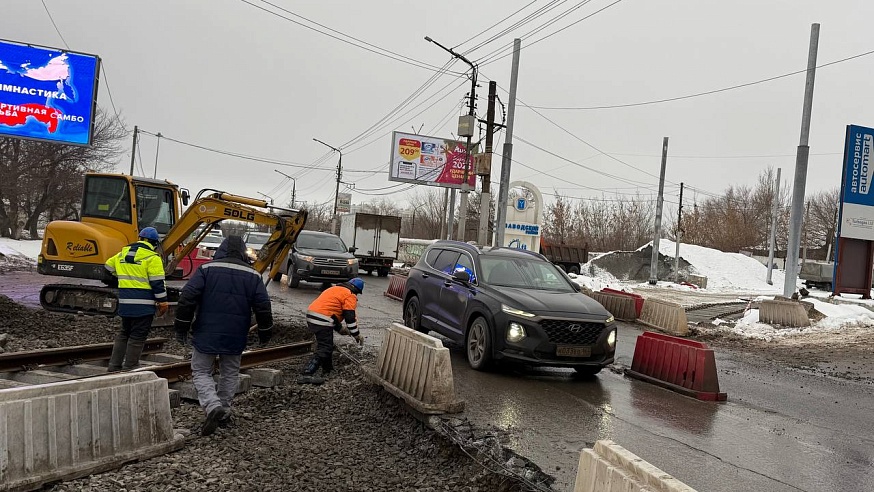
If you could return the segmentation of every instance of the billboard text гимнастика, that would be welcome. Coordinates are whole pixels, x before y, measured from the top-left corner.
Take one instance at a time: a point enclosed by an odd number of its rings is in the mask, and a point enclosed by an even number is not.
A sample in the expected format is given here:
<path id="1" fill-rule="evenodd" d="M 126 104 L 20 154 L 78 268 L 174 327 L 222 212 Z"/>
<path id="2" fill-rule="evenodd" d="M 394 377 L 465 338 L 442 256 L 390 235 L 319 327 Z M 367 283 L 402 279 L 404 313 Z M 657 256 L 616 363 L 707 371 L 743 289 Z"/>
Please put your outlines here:
<path id="1" fill-rule="evenodd" d="M 101 60 L 96 56 L 0 40 L 0 136 L 42 140 L 60 144 L 90 145 L 96 108 L 97 79 Z"/>

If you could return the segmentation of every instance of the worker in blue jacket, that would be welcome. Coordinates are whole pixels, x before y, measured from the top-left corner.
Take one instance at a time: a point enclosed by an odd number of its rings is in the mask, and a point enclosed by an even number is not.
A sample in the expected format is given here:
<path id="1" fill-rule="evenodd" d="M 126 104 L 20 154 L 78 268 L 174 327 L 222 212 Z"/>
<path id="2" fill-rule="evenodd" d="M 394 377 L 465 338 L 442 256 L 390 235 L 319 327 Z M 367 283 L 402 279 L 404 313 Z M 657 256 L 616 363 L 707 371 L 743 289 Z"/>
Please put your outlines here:
<path id="1" fill-rule="evenodd" d="M 221 243 L 211 262 L 200 265 L 185 286 L 178 302 L 174 327 L 177 340 L 186 345 L 189 331 L 193 332 L 191 365 L 193 380 L 200 403 L 207 417 L 201 431 L 202 435 L 211 435 L 220 424 L 229 420 L 231 415 L 230 407 L 238 385 L 241 355 L 246 346 L 252 312 L 256 317 L 260 344 L 266 344 L 272 336 L 273 319 L 270 300 L 261 276 L 248 262 L 245 244 L 240 236 L 230 236 Z M 212 368 L 217 357 L 220 375 L 217 387 L 212 375 Z"/>

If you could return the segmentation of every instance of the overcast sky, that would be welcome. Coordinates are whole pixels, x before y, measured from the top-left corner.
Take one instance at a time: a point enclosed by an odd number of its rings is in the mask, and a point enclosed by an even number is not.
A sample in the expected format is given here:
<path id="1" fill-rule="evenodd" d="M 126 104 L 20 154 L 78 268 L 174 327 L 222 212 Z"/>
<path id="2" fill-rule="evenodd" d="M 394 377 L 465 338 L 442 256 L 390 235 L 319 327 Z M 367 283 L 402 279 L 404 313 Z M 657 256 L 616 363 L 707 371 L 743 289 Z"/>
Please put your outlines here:
<path id="1" fill-rule="evenodd" d="M 485 118 L 488 80 L 497 80 L 501 99 L 507 102 L 511 56 L 496 59 L 516 36 L 522 39 L 512 178 L 529 180 L 546 192 L 578 197 L 614 199 L 623 193 L 655 194 L 663 136 L 670 136 L 666 199 L 675 203 L 679 181 L 690 187 L 684 201 L 722 192 L 729 185 L 753 184 L 767 166 L 782 167 L 784 179 L 791 183 L 800 131 L 805 77 L 803 73 L 734 90 L 666 103 L 610 109 L 562 110 L 528 108 L 613 106 L 677 97 L 733 86 L 805 69 L 811 23 L 820 22 L 819 65 L 874 50 L 874 2 L 867 0 L 619 0 L 563 1 L 498 0 L 421 2 L 326 0 L 311 2 L 240 0 L 122 2 L 115 0 L 44 0 L 70 50 L 99 54 L 104 64 L 98 104 L 112 112 L 109 93 L 126 124 L 200 146 L 280 161 L 285 165 L 237 159 L 161 139 L 157 175 L 191 189 L 214 188 L 251 196 L 266 193 L 280 202 L 289 201 L 293 183 L 273 170 L 296 177 L 298 201 L 333 202 L 336 157 L 313 137 L 343 149 L 344 182 L 355 183 L 354 204 L 387 196 L 404 204 L 417 189 L 386 180 L 392 129 L 451 138 L 469 83 L 465 77 L 446 72 L 400 112 L 391 112 L 436 72 L 372 53 L 270 14 L 269 10 L 343 39 L 341 33 L 394 53 L 395 57 L 441 68 L 452 56 L 422 38 L 426 36 L 464 52 L 504 31 L 509 31 L 466 55 L 481 66 L 478 113 Z M 812 116 L 808 192 L 838 187 L 846 124 L 873 126 L 874 54 L 818 69 Z M 64 47 L 40 0 L 1 0 L 0 37 L 21 42 Z M 143 134 L 137 173 L 154 174 L 156 138 Z M 605 10 L 543 40 L 536 41 L 607 6 Z M 465 41 L 508 16 L 507 20 L 470 41 Z M 468 67 L 459 61 L 448 70 L 461 73 Z M 128 172 L 129 155 L 119 164 L 119 171 Z M 279 7 L 326 26 L 315 26 Z M 512 30 L 514 22 L 531 20 Z"/>

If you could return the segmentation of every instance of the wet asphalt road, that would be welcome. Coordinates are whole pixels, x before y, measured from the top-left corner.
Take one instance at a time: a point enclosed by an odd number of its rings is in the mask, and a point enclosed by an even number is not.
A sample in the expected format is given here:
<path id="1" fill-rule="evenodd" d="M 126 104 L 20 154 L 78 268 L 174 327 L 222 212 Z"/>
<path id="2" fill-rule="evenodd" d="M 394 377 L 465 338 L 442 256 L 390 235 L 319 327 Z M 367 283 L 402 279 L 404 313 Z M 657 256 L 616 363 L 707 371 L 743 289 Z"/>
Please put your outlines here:
<path id="1" fill-rule="evenodd" d="M 726 351 L 716 352 L 721 389 L 729 394 L 726 403 L 701 402 L 606 370 L 593 379 L 578 379 L 569 370 L 512 368 L 486 373 L 470 370 L 460 346 L 452 349 L 455 389 L 466 402 L 465 417 L 484 428 L 491 425 L 509 431 L 510 447 L 556 477 L 557 490 L 572 490 L 580 450 L 600 439 L 610 439 L 700 491 L 874 491 L 874 397 L 870 386 L 776 366 L 755 355 Z M 369 350 L 378 351 L 381 326 L 401 319 L 401 304 L 382 295 L 389 281 L 366 276 L 367 285 L 361 299 L 360 317 Z M 318 285 L 308 285 L 294 292 L 281 284 L 272 288 L 278 312 L 301 309 L 318 293 Z M 642 332 L 635 324 L 620 324 L 617 370 L 631 365 L 635 338 Z"/>
<path id="2" fill-rule="evenodd" d="M 716 352 L 721 390 L 728 393 L 728 403 L 704 403 L 606 370 L 593 379 L 577 379 L 567 370 L 513 368 L 485 373 L 470 370 L 459 347 L 452 350 L 456 391 L 467 402 L 464 416 L 481 427 L 495 426 L 508 431 L 510 447 L 556 477 L 555 489 L 571 491 L 580 450 L 600 439 L 610 439 L 700 491 L 874 491 L 874 397 L 871 386 L 822 376 L 774 365 L 755 355 L 728 351 Z M 360 298 L 360 324 L 367 341 L 365 350 L 377 352 L 385 325 L 401 319 L 401 303 L 382 296 L 389 280 L 375 277 L 364 277 L 367 284 Z M 277 318 L 302 318 L 307 306 L 319 293 L 319 284 L 302 284 L 301 289 L 288 289 L 284 283 L 269 285 Z M 0 292 L 30 305 L 46 277 L 27 273 L 0 276 Z M 642 332 L 635 325 L 621 324 L 617 368 L 630 366 L 635 337 Z"/>

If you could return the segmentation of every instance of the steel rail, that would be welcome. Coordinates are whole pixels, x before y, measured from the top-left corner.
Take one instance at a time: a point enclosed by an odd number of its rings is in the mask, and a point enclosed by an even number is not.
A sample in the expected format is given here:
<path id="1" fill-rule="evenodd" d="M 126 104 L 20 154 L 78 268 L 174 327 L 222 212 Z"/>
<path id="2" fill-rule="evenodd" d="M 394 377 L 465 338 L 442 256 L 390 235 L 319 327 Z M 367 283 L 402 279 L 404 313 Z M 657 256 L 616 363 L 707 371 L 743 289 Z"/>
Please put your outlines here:
<path id="1" fill-rule="evenodd" d="M 280 345 L 247 351 L 243 352 L 241 359 L 241 370 L 283 360 L 293 357 L 307 354 L 311 351 L 312 341 L 304 341 L 290 344 Z M 153 372 L 161 378 L 167 379 L 171 383 L 189 379 L 191 375 L 190 361 L 181 361 L 179 362 L 138 368 L 134 371 L 148 371 Z"/>
<path id="2" fill-rule="evenodd" d="M 74 346 L 40 350 L 13 352 L 0 354 L 0 372 L 10 372 L 26 370 L 44 366 L 53 366 L 73 364 L 83 361 L 110 359 L 114 342 L 97 344 Z M 169 339 L 163 338 L 148 339 L 142 353 L 146 354 L 157 353 L 163 351 L 164 345 Z"/>

